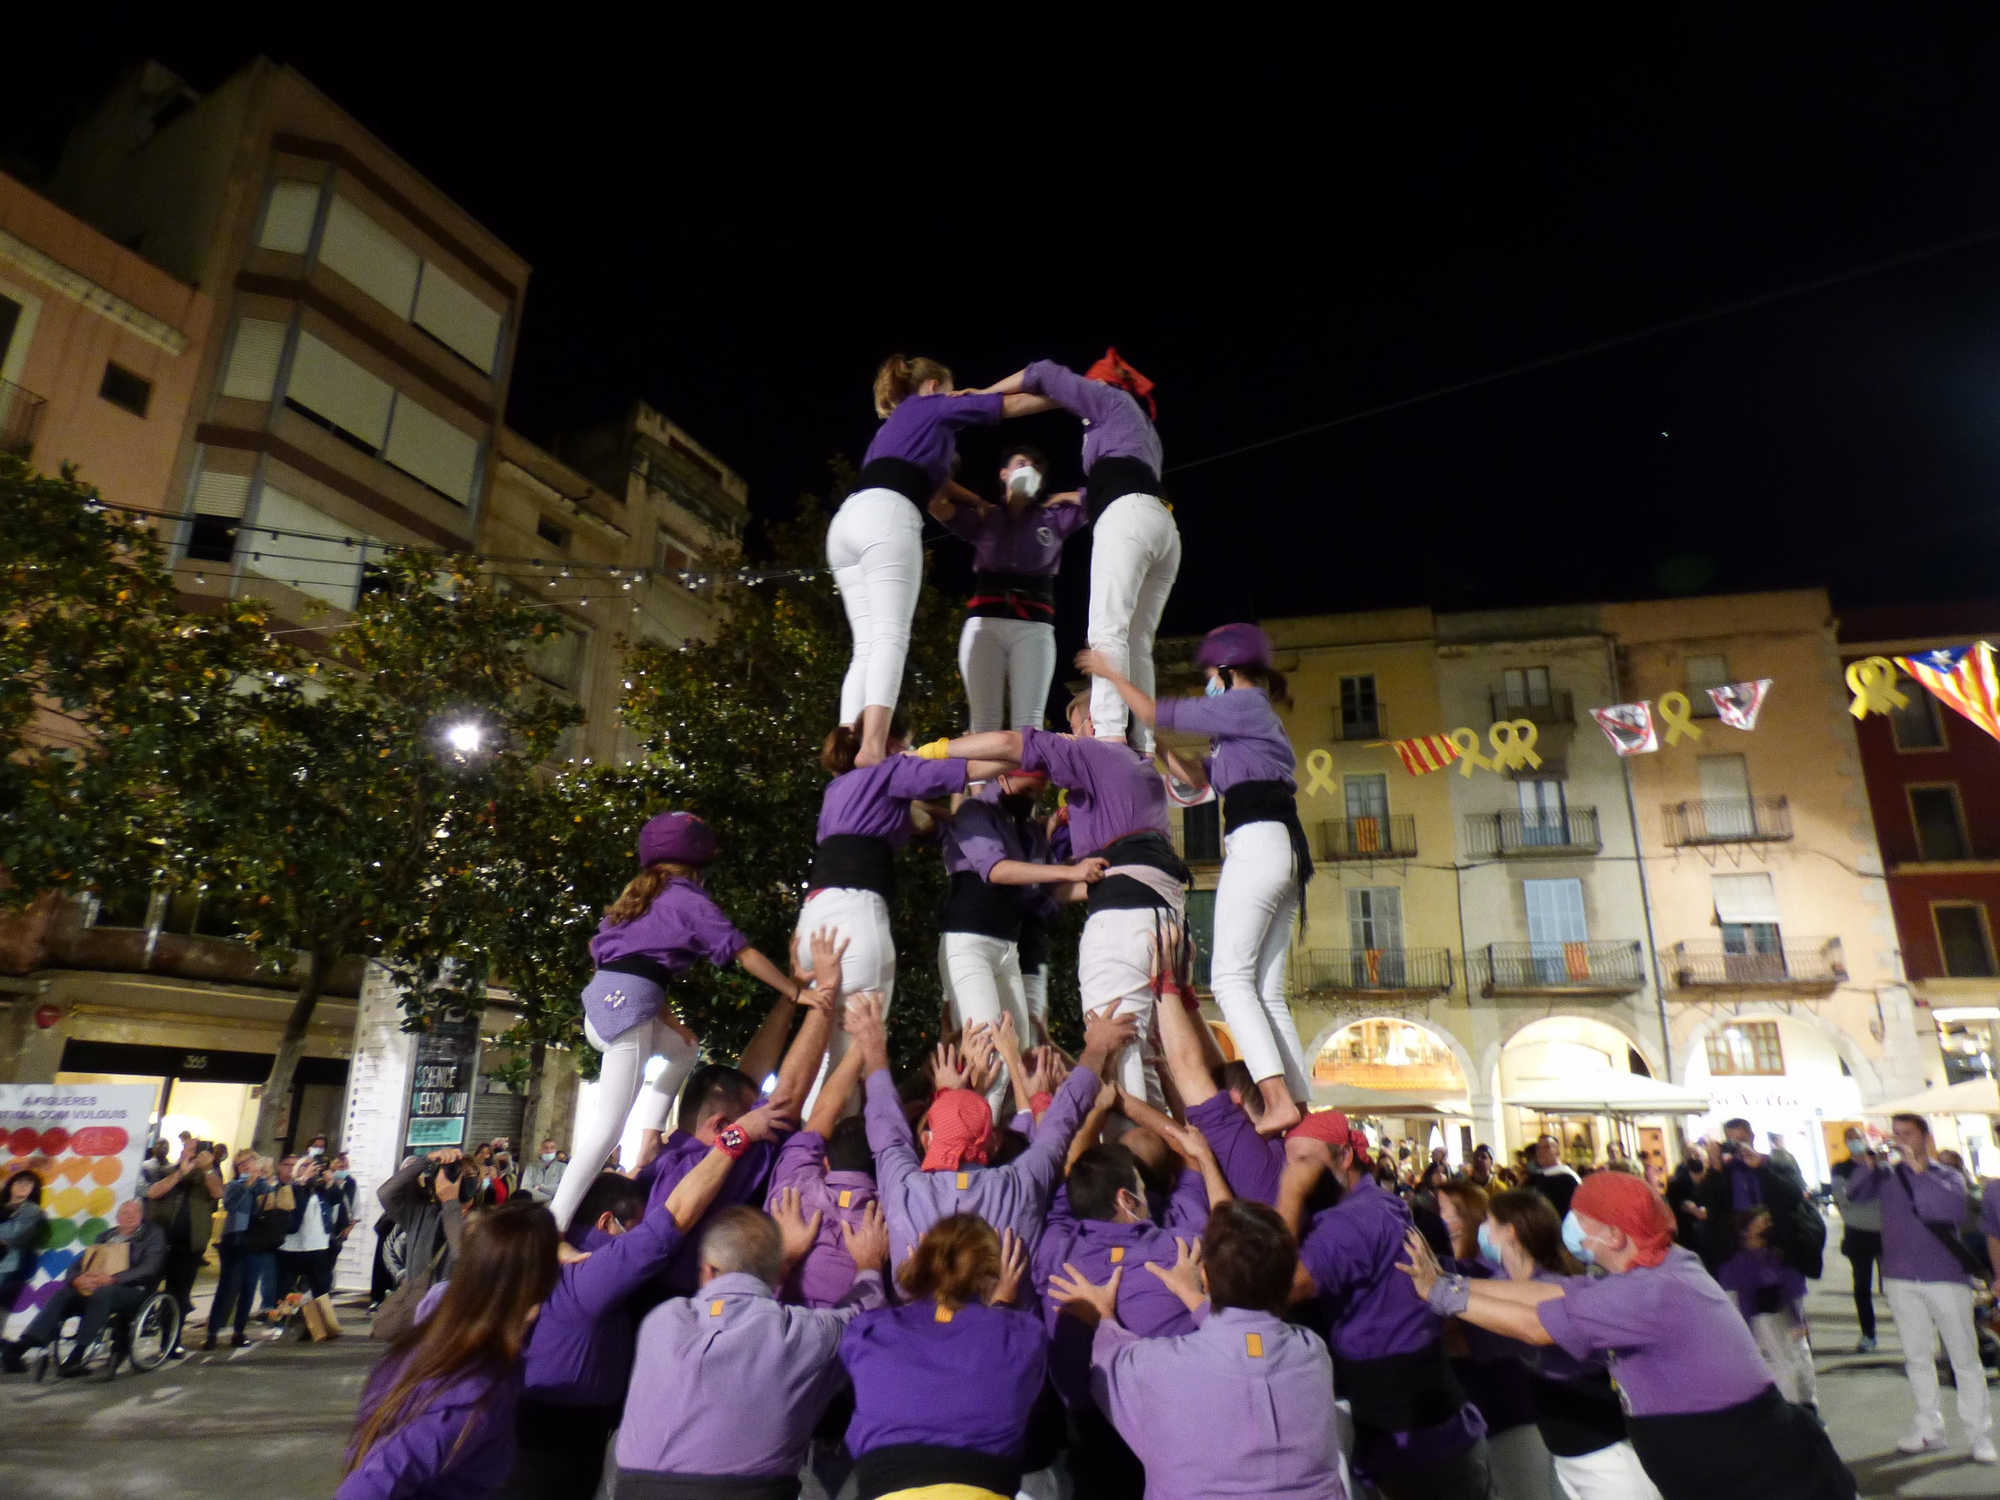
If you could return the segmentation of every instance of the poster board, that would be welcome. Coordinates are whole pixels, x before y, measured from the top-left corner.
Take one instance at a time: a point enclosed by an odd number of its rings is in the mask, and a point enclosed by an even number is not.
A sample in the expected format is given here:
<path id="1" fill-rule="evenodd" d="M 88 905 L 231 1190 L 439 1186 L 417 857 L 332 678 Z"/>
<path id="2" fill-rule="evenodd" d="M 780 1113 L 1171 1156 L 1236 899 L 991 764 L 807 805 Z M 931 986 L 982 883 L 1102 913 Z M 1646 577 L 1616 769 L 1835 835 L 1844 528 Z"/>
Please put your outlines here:
<path id="1" fill-rule="evenodd" d="M 135 1195 L 157 1091 L 145 1085 L 68 1085 L 0 1083 L 0 1181 L 23 1169 L 34 1171 L 43 1181 L 42 1203 L 46 1219 L 36 1250 L 34 1274 L 0 1310 L 0 1325 L 12 1337 L 51 1299 L 73 1262 L 99 1233 L 113 1225 L 118 1204 Z"/>
<path id="2" fill-rule="evenodd" d="M 440 1021 L 415 1037 L 415 1058 L 403 1141 L 410 1152 L 425 1152 L 447 1147 L 466 1148 L 481 1048 L 481 1039 L 478 1020 Z"/>

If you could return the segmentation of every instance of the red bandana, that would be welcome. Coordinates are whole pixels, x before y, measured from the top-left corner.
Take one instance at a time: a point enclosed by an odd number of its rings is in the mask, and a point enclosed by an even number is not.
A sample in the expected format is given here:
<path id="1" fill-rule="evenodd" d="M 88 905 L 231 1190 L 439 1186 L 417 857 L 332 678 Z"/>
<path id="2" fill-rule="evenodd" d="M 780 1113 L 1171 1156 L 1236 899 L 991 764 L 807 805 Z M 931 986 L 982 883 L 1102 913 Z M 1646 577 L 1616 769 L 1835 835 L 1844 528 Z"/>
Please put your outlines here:
<path id="1" fill-rule="evenodd" d="M 1106 353 L 1085 372 L 1086 378 L 1115 386 L 1144 401 L 1151 419 L 1157 422 L 1157 407 L 1151 394 L 1155 388 L 1155 383 L 1138 372 L 1121 358 L 1114 346 L 1107 349 Z"/>
<path id="2" fill-rule="evenodd" d="M 924 1171 L 954 1170 L 967 1162 L 982 1165 L 987 1163 L 993 1138 L 992 1112 L 984 1096 L 967 1089 L 951 1089 L 938 1092 L 932 1101 L 929 1113 L 931 1141 L 921 1166 Z"/>

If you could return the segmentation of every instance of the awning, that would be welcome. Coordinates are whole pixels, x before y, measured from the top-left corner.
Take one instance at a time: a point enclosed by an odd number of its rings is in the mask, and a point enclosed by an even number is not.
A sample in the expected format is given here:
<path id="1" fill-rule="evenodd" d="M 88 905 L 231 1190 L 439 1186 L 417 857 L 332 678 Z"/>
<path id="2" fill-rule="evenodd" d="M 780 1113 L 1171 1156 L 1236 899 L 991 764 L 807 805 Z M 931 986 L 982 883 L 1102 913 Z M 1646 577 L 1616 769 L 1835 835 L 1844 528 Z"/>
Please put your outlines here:
<path id="1" fill-rule="evenodd" d="M 1317 1108 L 1336 1108 L 1355 1118 L 1438 1117 L 1470 1118 L 1470 1112 L 1465 1102 L 1401 1091 L 1373 1089 L 1351 1085 L 1313 1083 L 1310 1103 Z"/>
<path id="2" fill-rule="evenodd" d="M 1871 1116 L 1885 1116 L 1900 1113 L 1924 1115 L 1965 1114 L 2000 1115 L 2000 1084 L 1990 1077 L 1969 1080 L 1943 1088 L 1931 1088 L 1901 1098 L 1864 1106 L 1862 1112 Z"/>
<path id="3" fill-rule="evenodd" d="M 1727 924 L 1777 924 L 1780 919 L 1771 878 L 1766 872 L 1711 876 L 1715 909 L 1720 920 Z"/>
<path id="4" fill-rule="evenodd" d="M 1689 1115 L 1706 1113 L 1712 1106 L 1710 1094 L 1682 1089 L 1636 1074 L 1608 1071 L 1577 1079 L 1533 1081 L 1502 1100 L 1508 1106 L 1552 1114 L 1586 1114 L 1631 1115 L 1658 1114 Z"/>

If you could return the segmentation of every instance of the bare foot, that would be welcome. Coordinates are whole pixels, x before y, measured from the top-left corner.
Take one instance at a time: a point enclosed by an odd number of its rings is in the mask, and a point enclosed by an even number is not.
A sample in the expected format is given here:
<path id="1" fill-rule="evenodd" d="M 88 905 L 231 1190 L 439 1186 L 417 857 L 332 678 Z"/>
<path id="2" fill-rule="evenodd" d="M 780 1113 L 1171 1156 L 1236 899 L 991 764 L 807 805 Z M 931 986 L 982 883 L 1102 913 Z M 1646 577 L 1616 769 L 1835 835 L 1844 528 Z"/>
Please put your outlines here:
<path id="1" fill-rule="evenodd" d="M 1257 1134 L 1266 1137 L 1282 1135 L 1300 1123 L 1303 1117 L 1300 1106 L 1290 1098 L 1283 1077 L 1279 1076 L 1259 1082 L 1263 1098 L 1263 1111 L 1256 1123 Z"/>

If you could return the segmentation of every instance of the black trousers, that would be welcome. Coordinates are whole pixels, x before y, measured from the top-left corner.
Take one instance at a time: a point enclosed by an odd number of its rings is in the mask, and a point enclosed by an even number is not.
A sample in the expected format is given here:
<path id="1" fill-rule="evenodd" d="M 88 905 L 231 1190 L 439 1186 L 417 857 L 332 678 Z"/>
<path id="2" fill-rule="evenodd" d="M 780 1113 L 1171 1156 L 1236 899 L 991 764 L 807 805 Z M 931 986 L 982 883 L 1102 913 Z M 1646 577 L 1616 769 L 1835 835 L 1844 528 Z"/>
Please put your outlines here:
<path id="1" fill-rule="evenodd" d="M 1489 1500 L 1494 1494 L 1489 1452 L 1485 1439 L 1481 1438 L 1469 1447 L 1445 1459 L 1372 1477 L 1380 1494 L 1387 1500 Z"/>
<path id="2" fill-rule="evenodd" d="M 1882 1237 L 1878 1231 L 1849 1229 L 1844 1234 L 1841 1246 L 1842 1253 L 1849 1260 L 1853 1275 L 1853 1299 L 1861 1336 L 1873 1339 L 1876 1335 L 1876 1321 L 1872 1298 L 1882 1247 Z"/>
<path id="3" fill-rule="evenodd" d="M 164 1271 L 164 1288 L 180 1306 L 184 1322 L 192 1311 L 191 1289 L 205 1259 L 205 1250 L 196 1250 L 185 1244 L 170 1243 Z"/>
<path id="4" fill-rule="evenodd" d="M 332 1282 L 332 1262 L 327 1251 L 279 1251 L 278 1256 L 280 1292 L 281 1297 L 299 1288 L 302 1282 L 309 1296 L 315 1297 L 330 1294 Z"/>
<path id="5" fill-rule="evenodd" d="M 1069 1417 L 1070 1443 L 1068 1465 L 1079 1500 L 1142 1500 L 1147 1486 L 1144 1466 L 1107 1417 L 1095 1410 L 1070 1410 Z"/>
<path id="6" fill-rule="evenodd" d="M 106 1286 L 87 1296 L 77 1293 L 72 1285 L 65 1284 L 39 1312 L 19 1341 L 22 1347 L 43 1347 L 53 1342 L 67 1317 L 81 1314 L 77 1348 L 86 1348 L 97 1338 L 114 1315 L 134 1313 L 151 1295 L 151 1288 L 143 1286 Z"/>

